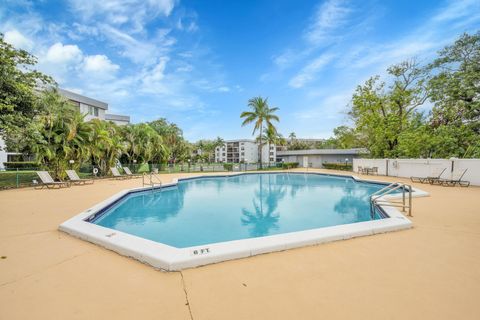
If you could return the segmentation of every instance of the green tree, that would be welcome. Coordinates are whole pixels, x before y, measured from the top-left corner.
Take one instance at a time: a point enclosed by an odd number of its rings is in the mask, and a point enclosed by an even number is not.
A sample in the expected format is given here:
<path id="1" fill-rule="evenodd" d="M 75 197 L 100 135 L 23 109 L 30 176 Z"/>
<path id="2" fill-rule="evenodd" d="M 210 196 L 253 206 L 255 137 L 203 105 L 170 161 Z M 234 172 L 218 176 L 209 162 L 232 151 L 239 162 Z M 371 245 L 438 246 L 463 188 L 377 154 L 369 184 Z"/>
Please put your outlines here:
<path id="1" fill-rule="evenodd" d="M 65 176 L 64 170 L 68 168 L 70 159 L 74 161 L 77 168 L 90 156 L 89 139 L 92 129 L 88 123 L 84 122 L 84 116 L 73 106 L 62 97 L 54 90 L 47 90 L 42 93 L 39 101 L 45 108 L 45 112 L 41 115 L 35 118 L 35 142 L 30 149 L 36 154 L 37 160 L 47 168 L 52 171 L 55 177 L 60 178 Z"/>
<path id="2" fill-rule="evenodd" d="M 110 122 L 103 121 L 98 119 L 93 119 L 87 123 L 93 128 L 90 137 L 90 151 L 94 165 L 99 167 L 101 174 L 106 175 L 110 167 L 115 167 L 125 148 L 125 143 L 121 134 L 121 128 Z"/>
<path id="3" fill-rule="evenodd" d="M 439 52 L 439 56 L 428 67 L 434 74 L 428 83 L 428 90 L 431 100 L 434 104 L 429 123 L 430 132 L 435 150 L 434 156 L 441 157 L 480 157 L 480 138 L 480 31 L 472 35 L 464 34 L 451 45 L 446 47 Z"/>
<path id="4" fill-rule="evenodd" d="M 33 120 L 35 116 L 40 114 L 45 111 L 37 104 L 38 100 L 37 88 L 54 84 L 53 79 L 33 69 L 33 66 L 37 63 L 37 59 L 26 51 L 22 50 L 18 50 L 4 41 L 4 36 L 0 33 L 0 135 L 5 139 L 10 150 L 18 150 L 16 143 L 19 132 L 27 133 L 31 136 L 35 130 Z M 15 138 L 11 141 L 9 137 Z"/>
<path id="5" fill-rule="evenodd" d="M 251 109 L 251 111 L 245 111 L 241 113 L 240 117 L 244 119 L 242 126 L 252 123 L 254 123 L 253 135 L 258 131 L 260 134 L 259 145 L 260 143 L 258 154 L 259 152 L 259 157 L 260 169 L 262 166 L 262 154 L 261 150 L 262 142 L 262 135 L 264 126 L 271 129 L 276 131 L 273 121 L 279 122 L 279 117 L 274 113 L 280 109 L 276 107 L 270 107 L 268 104 L 268 99 L 259 96 L 253 98 L 248 101 L 248 105 Z"/>
<path id="6" fill-rule="evenodd" d="M 366 137 L 365 142 L 373 157 L 393 157 L 402 156 L 399 152 L 399 138 L 402 133 L 410 129 L 412 119 L 416 117 L 416 109 L 424 103 L 428 97 L 425 89 L 426 73 L 424 68 L 420 68 L 415 61 L 406 61 L 388 68 L 388 74 L 393 78 L 389 87 L 377 76 L 371 78 L 362 85 L 357 87 L 352 99 L 351 109 L 349 115 L 353 121 L 358 133 Z"/>
<path id="7" fill-rule="evenodd" d="M 149 127 L 150 126 L 161 136 L 164 144 L 164 149 L 166 153 L 166 160 L 169 160 L 173 162 L 180 161 L 184 161 L 190 158 L 193 149 L 193 145 L 187 142 L 183 137 L 183 132 L 176 124 L 168 122 L 164 117 L 159 119 L 148 123 Z"/>

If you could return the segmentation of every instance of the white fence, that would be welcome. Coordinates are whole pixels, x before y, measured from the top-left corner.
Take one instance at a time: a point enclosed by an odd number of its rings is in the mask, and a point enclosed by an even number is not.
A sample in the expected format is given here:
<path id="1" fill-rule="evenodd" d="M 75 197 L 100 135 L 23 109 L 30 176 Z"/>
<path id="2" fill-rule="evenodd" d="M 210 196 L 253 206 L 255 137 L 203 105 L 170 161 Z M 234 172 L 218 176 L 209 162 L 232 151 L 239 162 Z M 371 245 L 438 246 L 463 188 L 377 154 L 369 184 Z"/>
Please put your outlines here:
<path id="1" fill-rule="evenodd" d="M 412 176 L 421 177 L 431 176 L 437 169 L 447 169 L 442 173 L 442 178 L 451 178 L 452 171 L 462 170 L 467 169 L 467 170 L 462 180 L 470 181 L 472 185 L 480 186 L 480 159 L 353 159 L 353 171 L 358 172 L 358 166 L 367 167 L 378 167 L 378 173 L 382 175 L 398 177 L 404 177 L 408 178 Z"/>

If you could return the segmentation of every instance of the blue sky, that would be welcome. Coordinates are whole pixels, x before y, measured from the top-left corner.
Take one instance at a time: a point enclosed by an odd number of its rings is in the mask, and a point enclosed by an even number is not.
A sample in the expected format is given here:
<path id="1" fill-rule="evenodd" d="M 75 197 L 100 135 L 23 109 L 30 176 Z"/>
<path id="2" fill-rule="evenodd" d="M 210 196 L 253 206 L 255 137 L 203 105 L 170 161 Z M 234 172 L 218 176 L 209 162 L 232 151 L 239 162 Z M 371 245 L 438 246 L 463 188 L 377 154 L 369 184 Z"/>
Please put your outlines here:
<path id="1" fill-rule="evenodd" d="M 304 0 L 248 1 L 104 0 L 34 1 L 4 1 L 0 7 L 0 30 L 7 41 L 36 55 L 39 61 L 38 69 L 53 76 L 61 87 L 108 102 L 111 113 L 129 114 L 134 123 L 164 117 L 182 127 L 186 138 L 192 141 L 220 136 L 226 139 L 251 137 L 251 127 L 241 127 L 240 113 L 247 108 L 247 99 L 259 95 L 268 97 L 271 105 L 280 108 L 279 131 L 285 135 L 293 131 L 301 138 L 325 138 L 331 136 L 334 127 L 348 123 L 345 112 L 354 88 L 374 74 L 382 75 L 389 65 L 414 57 L 421 62 L 428 62 L 437 51 L 464 32 L 473 32 L 480 29 L 480 0 L 437 1 L 354 1 L 338 0 L 316 1 Z"/>

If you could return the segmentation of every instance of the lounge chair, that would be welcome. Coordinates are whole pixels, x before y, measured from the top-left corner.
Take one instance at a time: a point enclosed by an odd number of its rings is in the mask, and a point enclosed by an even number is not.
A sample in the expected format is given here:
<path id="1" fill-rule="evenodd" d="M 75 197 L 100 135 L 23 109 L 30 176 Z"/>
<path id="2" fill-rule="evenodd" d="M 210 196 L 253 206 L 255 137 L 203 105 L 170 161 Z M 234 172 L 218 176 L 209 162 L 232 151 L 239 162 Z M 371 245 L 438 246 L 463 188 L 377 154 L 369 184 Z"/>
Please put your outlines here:
<path id="1" fill-rule="evenodd" d="M 440 179 L 441 176 L 446 169 L 446 168 L 440 169 L 442 168 L 436 168 L 432 171 L 432 175 L 431 176 L 423 177 L 412 177 L 410 178 L 412 182 L 427 183 L 433 184 Z"/>
<path id="2" fill-rule="evenodd" d="M 142 174 L 133 174 L 129 168 L 130 167 L 123 167 L 123 169 L 126 175 L 133 178 L 142 176 Z"/>
<path id="3" fill-rule="evenodd" d="M 467 170 L 468 169 L 462 170 L 464 171 L 458 170 L 453 172 L 452 175 L 451 179 L 439 179 L 439 180 L 435 182 L 443 186 L 456 186 L 457 184 L 461 186 L 462 187 L 467 187 L 470 185 L 470 181 L 462 181 L 462 179 L 465 174 Z"/>
<path id="4" fill-rule="evenodd" d="M 357 171 L 359 174 L 363 174 L 364 172 L 363 166 L 358 166 Z"/>
<path id="5" fill-rule="evenodd" d="M 93 184 L 95 180 L 91 179 L 84 179 L 80 178 L 75 170 L 66 170 L 67 175 L 70 180 L 71 183 L 77 185 Z"/>
<path id="6" fill-rule="evenodd" d="M 128 179 L 131 178 L 127 175 L 124 175 L 120 174 L 120 173 L 116 167 L 111 167 L 110 170 L 112 173 L 114 179 Z"/>
<path id="7" fill-rule="evenodd" d="M 45 187 L 49 188 L 53 188 L 57 187 L 59 188 L 66 187 L 70 187 L 70 183 L 68 182 L 58 181 L 54 181 L 50 174 L 46 171 L 38 171 L 36 172 L 40 179 L 42 183 L 40 184 L 41 188 Z"/>

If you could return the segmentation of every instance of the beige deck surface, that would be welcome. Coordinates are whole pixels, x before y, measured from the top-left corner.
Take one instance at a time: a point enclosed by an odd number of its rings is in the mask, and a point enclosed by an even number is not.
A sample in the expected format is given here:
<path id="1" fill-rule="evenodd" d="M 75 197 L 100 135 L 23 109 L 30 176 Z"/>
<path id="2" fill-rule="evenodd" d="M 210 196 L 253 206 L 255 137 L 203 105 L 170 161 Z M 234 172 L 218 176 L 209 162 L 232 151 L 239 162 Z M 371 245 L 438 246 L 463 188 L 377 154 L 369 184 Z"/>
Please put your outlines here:
<path id="1" fill-rule="evenodd" d="M 141 185 L 140 179 L 122 181 L 97 181 L 94 185 L 58 190 L 41 190 L 25 189 L 0 192 L 0 256 L 5 256 L 0 262 L 0 319 L 216 319 L 480 319 L 480 187 L 448 188 L 425 185 L 416 185 L 431 193 L 431 197 L 414 199 L 413 229 L 274 253 L 171 273 L 157 271 L 136 261 L 57 231 L 58 224 L 122 189 Z M 162 175 L 163 181 L 170 181 L 175 175 Z M 393 178 L 378 177 L 392 182 Z"/>

